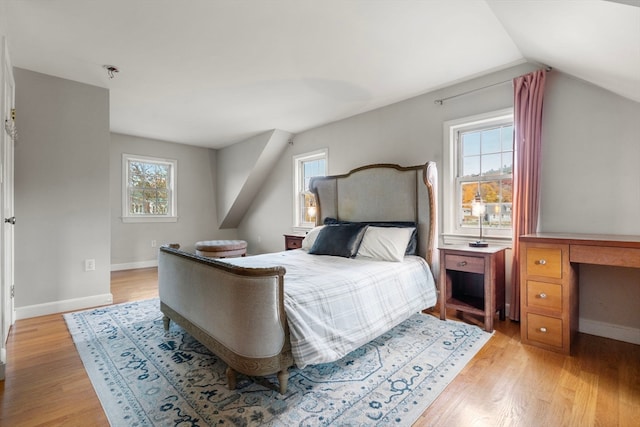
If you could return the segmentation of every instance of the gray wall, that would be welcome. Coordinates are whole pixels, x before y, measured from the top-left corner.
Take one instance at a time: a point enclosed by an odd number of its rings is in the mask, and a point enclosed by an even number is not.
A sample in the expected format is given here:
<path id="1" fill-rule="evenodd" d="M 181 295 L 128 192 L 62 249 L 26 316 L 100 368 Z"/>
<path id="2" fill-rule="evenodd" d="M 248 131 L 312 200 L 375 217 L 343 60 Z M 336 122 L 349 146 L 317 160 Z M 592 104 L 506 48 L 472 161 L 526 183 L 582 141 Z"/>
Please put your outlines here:
<path id="1" fill-rule="evenodd" d="M 17 123 L 19 138 L 15 146 L 15 213 L 17 220 L 15 231 L 15 303 L 17 314 L 21 317 L 21 309 L 38 307 L 35 311 L 54 312 L 66 308 L 73 308 L 76 300 L 105 303 L 106 296 L 110 294 L 110 247 L 109 144 L 109 95 L 108 90 L 25 70 L 15 67 Z M 96 271 L 84 272 L 84 259 L 95 259 Z"/>
<path id="2" fill-rule="evenodd" d="M 640 224 L 637 220 L 640 209 L 640 169 L 636 166 L 640 155 L 640 104 L 626 99 L 556 71 L 548 73 L 543 122 L 544 132 L 541 231 L 555 231 L 630 234 L 640 235 Z M 355 167 L 371 163 L 384 162 L 412 165 L 436 160 L 442 179 L 443 139 L 443 122 L 512 106 L 512 87 L 508 83 L 448 101 L 441 106 L 435 104 L 434 100 L 509 79 L 536 69 L 535 65 L 525 64 L 470 81 L 298 134 L 274 170 L 238 228 L 239 237 L 249 241 L 249 245 L 263 252 L 282 250 L 284 244 L 282 233 L 291 231 L 293 207 L 292 190 L 292 156 L 325 147 L 329 148 L 329 174 L 343 173 Z M 640 286 L 640 270 L 587 266 L 581 266 L 580 291 L 581 330 L 601 334 L 592 327 L 602 323 L 631 328 L 635 335 L 640 327 Z"/>
<path id="3" fill-rule="evenodd" d="M 541 231 L 640 235 L 640 104 L 619 96 L 580 80 L 561 73 L 551 73 L 545 93 L 541 201 Z M 601 322 L 637 328 L 636 342 L 640 343 L 640 269 L 580 265 L 580 307 L 581 329 L 596 327 Z"/>
<path id="4" fill-rule="evenodd" d="M 530 64 L 523 64 L 485 77 L 414 98 L 379 109 L 320 127 L 295 135 L 293 145 L 288 147 L 247 214 L 238 229 L 239 236 L 248 241 L 250 246 L 260 248 L 262 252 L 282 250 L 284 244 L 283 233 L 291 231 L 293 220 L 293 199 L 292 194 L 293 156 L 323 148 L 328 148 L 329 158 L 329 174 L 344 173 L 356 167 L 373 163 L 396 163 L 402 165 L 418 165 L 434 159 L 442 176 L 443 126 L 444 121 L 511 107 L 513 96 L 511 85 L 507 83 L 466 97 L 446 102 L 441 106 L 433 103 L 437 99 L 475 88 L 507 80 L 535 69 Z M 438 217 L 442 217 L 441 205 Z"/>
<path id="5" fill-rule="evenodd" d="M 218 230 L 215 199 L 215 176 L 216 150 L 143 138 L 113 133 L 111 137 L 110 159 L 111 229 L 111 261 L 114 269 L 121 269 L 156 265 L 158 246 L 164 243 L 180 243 L 183 248 L 192 249 L 197 241 L 215 239 L 231 239 L 236 237 L 236 229 Z M 122 153 L 177 159 L 177 203 L 178 221 L 174 223 L 123 223 L 121 219 L 122 211 Z M 152 239 L 156 241 L 156 247 L 151 246 Z"/>

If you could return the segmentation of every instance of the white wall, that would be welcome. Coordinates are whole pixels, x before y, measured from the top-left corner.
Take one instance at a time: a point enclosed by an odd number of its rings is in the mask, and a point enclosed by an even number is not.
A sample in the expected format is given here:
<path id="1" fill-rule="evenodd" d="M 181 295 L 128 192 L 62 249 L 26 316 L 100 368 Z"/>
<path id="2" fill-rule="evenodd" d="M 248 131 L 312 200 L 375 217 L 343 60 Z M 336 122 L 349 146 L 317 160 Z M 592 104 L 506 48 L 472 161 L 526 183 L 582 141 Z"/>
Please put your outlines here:
<path id="1" fill-rule="evenodd" d="M 218 230 L 215 199 L 215 176 L 216 150 L 113 133 L 111 137 L 110 159 L 111 231 L 111 262 L 114 270 L 157 265 L 157 254 L 159 245 L 166 243 L 180 243 L 183 249 L 193 249 L 196 241 L 215 239 L 236 239 L 236 229 Z M 122 211 L 122 153 L 177 159 L 177 201 L 178 221 L 174 223 L 123 223 L 121 219 Z M 151 246 L 152 239 L 156 241 L 156 247 Z"/>
<path id="2" fill-rule="evenodd" d="M 636 221 L 639 212 L 640 170 L 637 166 L 640 154 L 639 104 L 553 70 L 548 76 L 544 113 L 544 141 L 543 189 L 541 231 L 566 231 L 599 233 L 640 234 L 640 224 Z M 434 100 L 513 78 L 538 68 L 531 64 L 525 64 L 483 77 L 298 134 L 269 178 L 238 229 L 239 236 L 261 252 L 282 250 L 284 243 L 282 234 L 292 229 L 292 156 L 325 147 L 329 148 L 329 174 L 344 173 L 357 166 L 381 162 L 411 165 L 433 160 L 437 161 L 442 179 L 442 144 L 443 122 L 512 106 L 513 92 L 510 84 L 500 85 L 445 102 L 442 106 L 434 104 Z M 617 327 L 631 329 L 632 335 L 640 330 L 639 306 L 640 288 L 640 270 L 582 266 L 581 271 L 581 330 L 607 336 Z M 589 200 L 587 214 L 583 208 L 585 200 Z"/>
<path id="3" fill-rule="evenodd" d="M 107 303 L 110 299 L 109 160 L 109 95 L 107 90 L 26 70 L 15 68 L 17 124 L 19 137 L 15 147 L 15 214 L 17 221 L 15 228 L 15 305 L 18 318 L 50 313 Z M 85 259 L 95 259 L 95 271 L 84 271 Z"/>

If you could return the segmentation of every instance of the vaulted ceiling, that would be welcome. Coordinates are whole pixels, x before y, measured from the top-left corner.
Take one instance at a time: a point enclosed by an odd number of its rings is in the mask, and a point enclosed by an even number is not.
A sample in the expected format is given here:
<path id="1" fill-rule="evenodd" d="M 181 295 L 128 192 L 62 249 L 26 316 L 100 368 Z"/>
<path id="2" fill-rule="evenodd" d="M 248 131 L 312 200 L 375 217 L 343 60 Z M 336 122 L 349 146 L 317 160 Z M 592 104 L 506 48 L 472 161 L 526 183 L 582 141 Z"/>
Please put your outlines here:
<path id="1" fill-rule="evenodd" d="M 164 0 L 0 0 L 13 66 L 110 89 L 111 131 L 214 148 L 223 147 L 275 128 L 295 133 L 527 61 L 547 65 L 640 103 L 640 0 L 534 0 L 374 0 L 268 0 L 192 0 L 186 1 Z M 106 64 L 118 66 L 119 71 L 111 80 L 102 66 Z"/>

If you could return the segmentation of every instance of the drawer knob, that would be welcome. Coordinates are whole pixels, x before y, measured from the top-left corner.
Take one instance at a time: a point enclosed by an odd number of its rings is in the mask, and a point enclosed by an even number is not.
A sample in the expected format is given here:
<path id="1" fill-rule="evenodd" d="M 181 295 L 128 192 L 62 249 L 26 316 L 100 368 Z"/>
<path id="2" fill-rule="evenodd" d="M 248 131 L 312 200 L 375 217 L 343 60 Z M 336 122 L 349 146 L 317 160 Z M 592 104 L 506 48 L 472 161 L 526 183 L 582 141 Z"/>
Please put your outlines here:
<path id="1" fill-rule="evenodd" d="M 547 294 L 545 293 L 540 293 L 539 296 L 540 299 L 545 299 L 547 298 Z"/>
<path id="2" fill-rule="evenodd" d="M 539 330 L 540 332 L 545 333 L 547 332 L 547 328 L 545 327 L 540 327 Z"/>
<path id="3" fill-rule="evenodd" d="M 458 266 L 462 267 L 467 265 L 467 261 L 462 261 L 458 263 Z"/>
<path id="4" fill-rule="evenodd" d="M 546 260 L 544 259 L 539 259 L 541 260 L 537 260 L 536 259 L 535 264 L 540 265 L 544 265 L 546 264 Z"/>

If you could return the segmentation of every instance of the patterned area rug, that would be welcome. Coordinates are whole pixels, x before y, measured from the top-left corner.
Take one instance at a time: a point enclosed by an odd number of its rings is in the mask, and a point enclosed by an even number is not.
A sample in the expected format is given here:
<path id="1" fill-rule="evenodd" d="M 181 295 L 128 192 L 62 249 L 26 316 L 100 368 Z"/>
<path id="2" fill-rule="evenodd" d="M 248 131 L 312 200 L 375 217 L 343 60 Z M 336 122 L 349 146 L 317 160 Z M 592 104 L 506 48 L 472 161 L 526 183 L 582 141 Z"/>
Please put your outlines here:
<path id="1" fill-rule="evenodd" d="M 260 425 L 283 426 L 410 426 L 492 336 L 475 326 L 455 321 L 441 321 L 430 315 L 417 314 L 385 334 L 334 363 L 291 369 L 287 394 L 281 396 L 276 390 L 277 378 L 248 378 L 238 374 L 238 388 L 231 392 L 226 387 L 225 364 L 173 322 L 169 332 L 164 332 L 158 299 L 153 299 L 67 314 L 65 319 L 86 369 L 112 426 L 255 426 Z"/>

